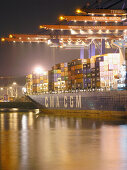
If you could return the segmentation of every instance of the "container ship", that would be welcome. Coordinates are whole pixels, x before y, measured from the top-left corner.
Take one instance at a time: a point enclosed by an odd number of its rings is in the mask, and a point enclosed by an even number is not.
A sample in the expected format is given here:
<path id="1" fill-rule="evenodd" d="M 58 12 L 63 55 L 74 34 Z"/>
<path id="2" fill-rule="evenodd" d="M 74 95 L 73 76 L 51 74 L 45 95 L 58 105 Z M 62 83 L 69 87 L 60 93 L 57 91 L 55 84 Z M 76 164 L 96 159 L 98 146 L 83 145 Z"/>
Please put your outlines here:
<path id="1" fill-rule="evenodd" d="M 40 37 L 40 42 L 45 40 L 50 47 L 58 47 L 67 49 L 74 48 L 78 48 L 82 49 L 87 48 L 89 52 L 86 58 L 82 55 L 78 58 L 68 62 L 55 64 L 52 69 L 46 72 L 40 73 L 34 73 L 27 75 L 26 82 L 26 95 L 31 99 L 42 106 L 45 110 L 58 112 L 58 110 L 64 112 L 73 113 L 77 112 L 84 113 L 100 113 L 99 116 L 104 114 L 107 115 L 113 115 L 115 116 L 119 114 L 124 117 L 127 116 L 127 54 L 126 50 L 127 46 L 127 10 L 107 9 L 95 9 L 77 9 L 76 12 L 77 15 L 71 16 L 60 16 L 60 21 L 63 22 L 59 25 L 40 25 L 39 29 L 48 30 L 50 35 L 25 36 L 21 36 L 15 35 L 16 41 L 37 41 Z M 11 40 L 13 39 L 13 36 L 10 36 Z M 99 54 L 100 55 L 96 55 L 98 50 Z M 26 39 L 24 38 L 29 37 Z"/>
<path id="2" fill-rule="evenodd" d="M 34 101 L 39 104 L 45 109 L 51 111 L 55 111 L 62 110 L 72 112 L 102 113 L 109 114 L 122 114 L 124 117 L 127 113 L 127 102 L 126 77 L 126 66 L 123 64 L 121 69 L 120 58 L 121 58 L 119 53 L 108 53 L 108 54 L 93 56 L 89 59 L 77 59 L 70 61 L 72 62 L 56 64 L 50 71 L 42 73 L 43 74 L 37 73 L 29 74 L 26 79 L 26 83 L 27 95 Z"/>

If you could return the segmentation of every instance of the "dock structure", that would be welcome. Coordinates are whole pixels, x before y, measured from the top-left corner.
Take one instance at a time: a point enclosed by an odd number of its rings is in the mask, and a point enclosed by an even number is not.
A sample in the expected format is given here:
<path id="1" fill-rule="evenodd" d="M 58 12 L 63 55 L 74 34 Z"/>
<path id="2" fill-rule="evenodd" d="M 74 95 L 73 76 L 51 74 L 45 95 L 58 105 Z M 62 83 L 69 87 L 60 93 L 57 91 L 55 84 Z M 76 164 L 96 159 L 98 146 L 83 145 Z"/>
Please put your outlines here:
<path id="1" fill-rule="evenodd" d="M 124 45 L 125 49 L 127 45 L 126 42 L 127 23 L 126 25 L 127 18 L 127 14 L 126 10 L 122 10 L 98 9 L 79 9 L 77 10 L 76 11 L 76 15 L 70 16 L 66 16 L 64 15 L 59 17 L 59 19 L 60 23 L 56 25 L 40 25 L 39 28 L 42 32 L 41 34 L 30 35 L 22 34 L 12 34 L 7 38 L 2 38 L 1 41 L 10 41 L 14 43 L 17 42 L 36 42 L 38 43 L 43 42 L 47 43 L 50 47 L 55 47 L 66 48 L 77 49 L 77 48 L 81 49 L 81 58 L 83 58 L 83 48 L 87 48 L 89 52 L 89 59 L 97 53 L 98 50 L 98 54 L 104 54 L 107 48 L 121 48 L 120 45 L 124 40 Z"/>
<path id="2" fill-rule="evenodd" d="M 7 41 L 15 43 L 18 42 L 29 42 L 46 43 L 51 47 L 56 47 L 68 49 L 81 49 L 80 56 L 81 59 L 85 58 L 84 57 L 84 49 L 87 49 L 89 54 L 89 58 L 90 58 L 96 54 L 101 55 L 105 54 L 107 49 L 112 48 L 118 48 L 121 55 L 121 65 L 126 65 L 126 51 L 125 53 L 127 46 L 127 12 L 126 10 L 116 9 L 107 9 L 120 2 L 119 0 L 116 0 L 105 8 L 101 9 L 102 8 L 88 9 L 90 8 L 78 9 L 76 10 L 76 14 L 72 16 L 68 16 L 64 15 L 59 17 L 59 24 L 55 25 L 40 25 L 39 28 L 41 32 L 41 34 L 32 34 L 28 35 L 24 34 L 12 34 L 7 38 L 1 38 L 1 42 Z"/>

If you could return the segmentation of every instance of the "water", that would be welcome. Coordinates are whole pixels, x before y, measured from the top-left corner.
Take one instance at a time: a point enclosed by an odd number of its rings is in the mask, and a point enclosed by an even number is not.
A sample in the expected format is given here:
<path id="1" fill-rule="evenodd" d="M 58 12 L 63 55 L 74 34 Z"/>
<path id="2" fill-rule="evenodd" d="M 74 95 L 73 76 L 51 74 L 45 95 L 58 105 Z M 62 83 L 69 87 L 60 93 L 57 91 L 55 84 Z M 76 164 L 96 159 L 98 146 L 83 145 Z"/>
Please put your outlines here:
<path id="1" fill-rule="evenodd" d="M 77 118 L 56 117 L 50 116 L 38 116 L 34 113 L 30 112 L 28 113 L 0 113 L 0 170 L 127 170 L 127 124 L 124 122 L 106 122 L 94 120 Z"/>

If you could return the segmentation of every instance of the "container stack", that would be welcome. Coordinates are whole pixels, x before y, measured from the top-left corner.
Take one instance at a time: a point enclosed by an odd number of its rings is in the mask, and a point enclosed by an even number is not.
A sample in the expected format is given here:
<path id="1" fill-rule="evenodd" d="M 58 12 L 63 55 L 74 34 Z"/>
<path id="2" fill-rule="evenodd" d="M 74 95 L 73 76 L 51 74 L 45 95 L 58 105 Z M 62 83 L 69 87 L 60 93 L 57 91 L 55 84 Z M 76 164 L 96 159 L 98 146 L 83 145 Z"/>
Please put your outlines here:
<path id="1" fill-rule="evenodd" d="M 68 63 L 63 63 L 57 64 L 51 68 L 53 69 L 47 72 L 49 73 L 37 74 L 33 73 L 33 74 L 28 75 L 26 79 L 26 83 L 27 93 L 34 93 L 47 92 L 56 91 L 54 92 L 63 91 L 81 89 L 93 89 L 91 90 L 98 89 L 106 89 L 104 90 L 117 89 L 118 87 L 118 80 L 121 75 L 123 75 L 123 71 L 122 73 L 120 73 L 121 67 L 120 55 L 119 53 L 113 54 L 115 53 L 111 54 L 107 54 L 94 56 L 93 55 L 91 59 L 80 59 L 72 60 L 72 61 Z"/>
<path id="2" fill-rule="evenodd" d="M 68 63 L 62 63 L 60 64 L 61 74 L 61 90 L 65 90 L 63 91 L 68 90 Z"/>
<path id="3" fill-rule="evenodd" d="M 75 75 L 76 85 L 76 89 L 83 89 L 84 85 L 83 87 L 83 67 L 84 59 L 78 59 L 73 61 L 75 61 Z"/>
<path id="4" fill-rule="evenodd" d="M 68 90 L 71 90 L 72 88 L 72 84 L 71 71 L 71 62 L 68 62 Z"/>
<path id="5" fill-rule="evenodd" d="M 101 76 L 100 78 L 101 74 L 100 76 L 101 65 L 102 66 L 104 62 L 104 56 L 100 56 L 96 58 L 95 67 L 95 86 L 97 89 L 101 88 L 101 83 L 102 85 L 101 80 Z"/>
<path id="6" fill-rule="evenodd" d="M 40 79 L 40 74 L 37 74 L 33 73 L 32 78 L 32 92 L 35 93 L 40 93 L 41 92 Z"/>
<path id="7" fill-rule="evenodd" d="M 96 57 L 95 67 L 96 75 L 96 87 L 98 88 L 109 89 L 114 88 L 112 89 L 117 89 L 117 79 L 114 77 L 118 77 L 120 69 L 120 55 L 116 53 L 117 54 L 109 54 L 101 56 Z"/>
<path id="8" fill-rule="evenodd" d="M 32 74 L 30 74 L 26 76 L 26 85 L 27 93 L 30 94 L 32 93 Z"/>
<path id="9" fill-rule="evenodd" d="M 75 72 L 75 62 L 73 59 L 71 63 L 70 61 L 68 64 L 68 90 L 72 90 L 76 89 L 76 85 Z"/>
<path id="10" fill-rule="evenodd" d="M 52 91 L 54 91 L 53 80 L 52 82 L 53 78 L 53 72 L 54 71 L 50 70 L 48 72 L 48 88 L 49 92 Z"/>
<path id="11" fill-rule="evenodd" d="M 41 92 L 48 92 L 48 72 L 44 72 L 43 75 L 40 76 L 40 80 Z"/>
<path id="12" fill-rule="evenodd" d="M 83 68 L 83 85 L 84 89 L 88 89 L 91 88 L 91 70 L 90 59 L 84 59 Z"/>
<path id="13" fill-rule="evenodd" d="M 50 70 L 48 74 L 49 84 L 49 91 L 61 91 L 61 90 L 63 86 L 62 82 L 61 81 L 61 68 L 60 64 L 55 64 L 57 65 L 53 66 L 51 72 Z"/>

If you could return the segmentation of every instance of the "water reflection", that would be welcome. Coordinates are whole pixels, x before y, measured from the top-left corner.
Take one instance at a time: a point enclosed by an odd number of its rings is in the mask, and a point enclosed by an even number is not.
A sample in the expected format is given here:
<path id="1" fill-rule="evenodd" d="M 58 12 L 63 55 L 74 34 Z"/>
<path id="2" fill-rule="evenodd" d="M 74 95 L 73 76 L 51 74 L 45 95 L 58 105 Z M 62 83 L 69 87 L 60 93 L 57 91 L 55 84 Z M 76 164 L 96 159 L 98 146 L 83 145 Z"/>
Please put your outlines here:
<path id="1" fill-rule="evenodd" d="M 29 169 L 46 170 L 78 170 L 103 170 L 127 170 L 127 126 L 125 122 L 104 122 L 95 120 L 76 118 L 72 118 L 48 116 L 39 116 L 32 112 L 26 113 L 20 113 L 16 112 L 14 113 L 0 113 L 0 170 L 8 170 L 12 169 L 21 170 Z"/>

